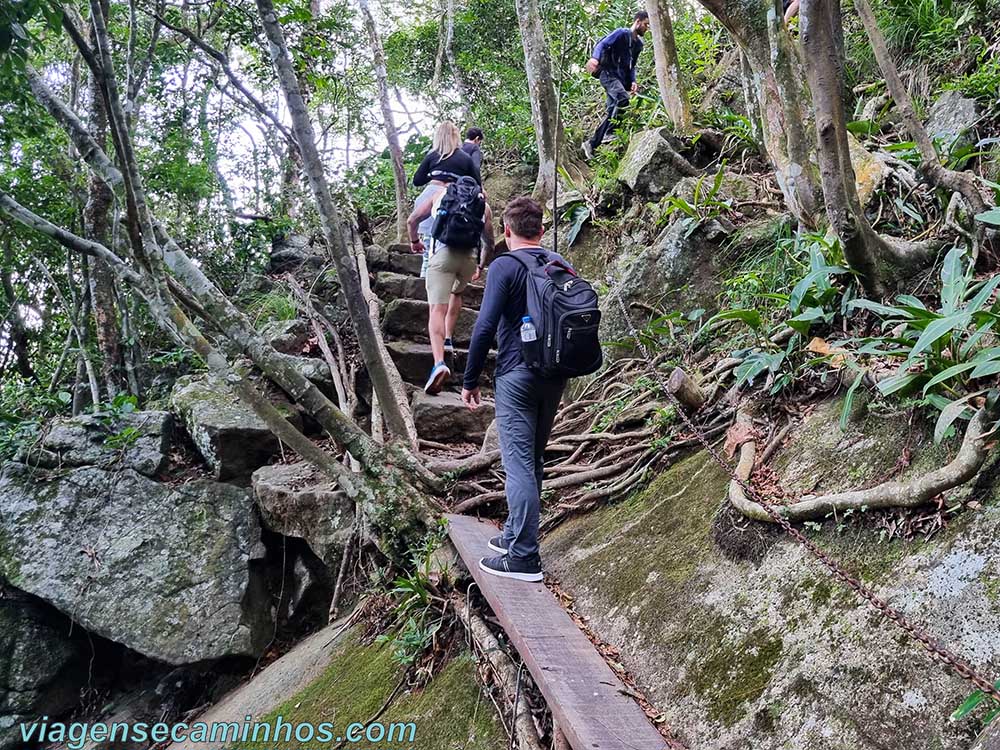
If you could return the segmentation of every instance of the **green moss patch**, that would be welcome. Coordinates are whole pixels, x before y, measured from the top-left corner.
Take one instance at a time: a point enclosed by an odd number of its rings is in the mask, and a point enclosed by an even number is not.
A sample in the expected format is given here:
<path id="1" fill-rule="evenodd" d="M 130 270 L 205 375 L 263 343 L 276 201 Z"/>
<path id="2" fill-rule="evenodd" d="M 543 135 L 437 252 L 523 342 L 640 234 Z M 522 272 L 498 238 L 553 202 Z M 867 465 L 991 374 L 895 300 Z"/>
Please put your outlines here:
<path id="1" fill-rule="evenodd" d="M 414 742 L 398 744 L 418 750 L 493 750 L 506 744 L 506 738 L 489 700 L 481 694 L 471 658 L 464 654 L 453 659 L 425 689 L 415 693 L 400 693 L 378 721 L 388 729 L 393 724 L 415 723 Z M 278 717 L 290 724 L 331 722 L 338 734 L 354 723 L 365 723 L 383 706 L 401 679 L 402 671 L 391 659 L 391 646 L 361 645 L 355 635 L 349 635 L 323 675 L 259 721 L 274 723 Z M 332 746 L 316 742 L 299 742 L 294 740 L 290 743 L 269 741 L 241 746 L 240 750 L 302 750 Z M 368 742 L 359 744 L 344 744 L 345 750 L 358 750 L 384 744 Z"/>
<path id="2" fill-rule="evenodd" d="M 763 629 L 757 629 L 735 643 L 729 643 L 725 639 L 718 641 L 712 650 L 701 652 L 688 673 L 687 678 L 689 686 L 707 703 L 707 715 L 714 721 L 731 726 L 745 716 L 745 705 L 755 701 L 761 696 L 771 680 L 773 670 L 781 658 L 783 652 L 781 639 Z"/>

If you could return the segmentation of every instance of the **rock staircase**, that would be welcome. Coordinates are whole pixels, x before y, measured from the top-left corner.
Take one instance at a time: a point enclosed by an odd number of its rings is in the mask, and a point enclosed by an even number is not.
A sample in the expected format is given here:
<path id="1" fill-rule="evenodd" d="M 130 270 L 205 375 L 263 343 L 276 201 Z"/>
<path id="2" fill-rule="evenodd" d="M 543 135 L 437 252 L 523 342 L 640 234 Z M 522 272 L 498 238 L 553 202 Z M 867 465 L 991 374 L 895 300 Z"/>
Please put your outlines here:
<path id="1" fill-rule="evenodd" d="M 463 405 L 460 397 L 462 377 L 467 360 L 468 346 L 485 289 L 481 284 L 470 285 L 464 296 L 464 304 L 453 333 L 455 352 L 451 362 L 452 378 L 441 393 L 435 396 L 427 396 L 422 389 L 433 363 L 427 328 L 429 308 L 424 281 L 419 275 L 423 257 L 405 251 L 405 246 L 395 245 L 390 247 L 387 257 L 375 265 L 376 277 L 373 288 L 383 305 L 381 325 L 387 348 L 406 384 L 419 437 L 429 445 L 440 444 L 451 446 L 457 451 L 470 452 L 470 445 L 479 448 L 494 417 L 492 394 L 483 380 L 484 403 L 473 413 Z M 492 376 L 495 359 L 492 351 L 484 374 Z"/>

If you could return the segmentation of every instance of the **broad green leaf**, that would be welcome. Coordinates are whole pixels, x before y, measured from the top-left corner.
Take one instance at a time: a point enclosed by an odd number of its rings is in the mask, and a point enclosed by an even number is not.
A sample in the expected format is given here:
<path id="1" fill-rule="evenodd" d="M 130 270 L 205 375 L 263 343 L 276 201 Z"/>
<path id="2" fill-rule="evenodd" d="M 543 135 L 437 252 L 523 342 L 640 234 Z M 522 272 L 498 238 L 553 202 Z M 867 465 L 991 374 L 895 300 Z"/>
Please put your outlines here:
<path id="1" fill-rule="evenodd" d="M 972 362 L 965 362 L 947 368 L 930 379 L 924 386 L 922 393 L 926 395 L 929 390 L 935 386 L 948 380 L 960 374 L 976 367 L 976 363 Z"/>
<path id="2" fill-rule="evenodd" d="M 978 312 L 988 301 L 991 296 L 1000 284 L 1000 275 L 997 275 L 984 282 L 975 295 L 966 306 L 966 310 L 972 313 Z"/>
<path id="3" fill-rule="evenodd" d="M 740 321 L 752 328 L 756 330 L 760 329 L 762 322 L 761 314 L 756 310 L 750 309 L 734 309 L 721 312 L 712 317 L 706 325 L 716 321 L 735 320 Z"/>
<path id="4" fill-rule="evenodd" d="M 935 443 L 940 443 L 951 426 L 958 419 L 970 408 L 967 403 L 969 399 L 982 394 L 985 391 L 978 391 L 951 402 L 942 411 L 935 425 L 934 432 L 934 439 Z"/>
<path id="5" fill-rule="evenodd" d="M 972 352 L 984 336 L 991 331 L 996 321 L 991 320 L 986 324 L 978 328 L 961 347 L 959 351 L 959 358 L 964 359 Z"/>
<path id="6" fill-rule="evenodd" d="M 813 270 L 800 280 L 793 289 L 789 299 L 789 307 L 792 313 L 797 313 L 805 295 L 814 284 L 822 278 L 826 278 L 831 274 L 837 274 L 846 272 L 846 269 L 836 266 L 822 266 Z"/>
<path id="7" fill-rule="evenodd" d="M 969 696 L 949 717 L 952 722 L 958 721 L 965 717 L 981 704 L 986 698 L 985 692 L 978 690 L 974 690 Z"/>
<path id="8" fill-rule="evenodd" d="M 927 310 L 926 305 L 920 300 L 914 296 L 910 295 L 899 295 L 897 298 L 897 302 L 908 307 L 916 308 L 922 310 Z"/>
<path id="9" fill-rule="evenodd" d="M 901 308 L 888 306 L 868 299 L 859 298 L 851 301 L 848 306 L 852 309 L 864 309 L 875 313 L 883 317 L 888 317 L 913 318 L 911 314 Z"/>
<path id="10" fill-rule="evenodd" d="M 1000 208 L 994 208 L 976 215 L 975 219 L 981 222 L 995 226 L 1000 226 Z"/>
<path id="11" fill-rule="evenodd" d="M 878 382 L 878 390 L 884 395 L 889 395 L 896 393 L 905 389 L 917 382 L 922 377 L 922 373 L 906 373 L 892 376 Z"/>
<path id="12" fill-rule="evenodd" d="M 964 251 L 958 247 L 954 247 L 946 254 L 941 273 L 942 284 L 941 289 L 942 313 L 946 316 L 954 313 L 963 299 L 967 281 L 963 259 Z"/>
<path id="13" fill-rule="evenodd" d="M 839 421 L 840 431 L 846 430 L 848 420 L 853 404 L 856 391 L 865 376 L 865 371 L 861 370 L 858 374 L 846 393 Z"/>
<path id="14" fill-rule="evenodd" d="M 910 354 L 909 361 L 914 361 L 920 354 L 928 349 L 936 342 L 949 335 L 954 331 L 964 329 L 970 322 L 970 315 L 964 312 L 951 315 L 931 321 L 922 332 Z"/>
<path id="15" fill-rule="evenodd" d="M 992 359 L 983 362 L 977 365 L 970 375 L 971 380 L 990 376 L 1000 373 L 1000 359 Z"/>

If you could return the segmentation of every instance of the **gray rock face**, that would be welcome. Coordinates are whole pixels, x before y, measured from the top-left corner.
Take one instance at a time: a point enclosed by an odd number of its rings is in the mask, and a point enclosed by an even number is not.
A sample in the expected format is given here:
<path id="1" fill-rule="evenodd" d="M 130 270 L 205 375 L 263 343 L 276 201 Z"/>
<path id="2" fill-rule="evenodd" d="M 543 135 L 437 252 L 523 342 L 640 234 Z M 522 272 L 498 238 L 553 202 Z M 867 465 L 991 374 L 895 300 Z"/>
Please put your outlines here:
<path id="1" fill-rule="evenodd" d="M 300 354 L 308 339 L 311 332 L 304 320 L 296 319 L 287 321 L 274 321 L 267 323 L 261 331 L 261 335 L 269 342 L 274 349 L 281 353 L 295 355 Z"/>
<path id="2" fill-rule="evenodd" d="M 86 660 L 80 645 L 69 636 L 69 621 L 60 622 L 38 603 L 19 593 L 7 591 L 0 601 L 0 750 L 9 750 L 23 746 L 20 723 L 38 721 L 42 715 L 58 716 L 74 706 L 87 679 Z"/>
<path id="3" fill-rule="evenodd" d="M 263 422 L 222 382 L 213 378 L 199 376 L 180 378 L 171 395 L 171 404 L 184 422 L 198 451 L 219 481 L 248 475 L 275 455 L 279 449 L 278 441 Z"/>
<path id="4" fill-rule="evenodd" d="M 978 103 L 973 99 L 965 97 L 958 91 L 952 90 L 942 94 L 932 106 L 927 124 L 927 130 L 932 139 L 940 139 L 947 151 L 972 143 L 971 130 L 979 118 Z"/>
<path id="5" fill-rule="evenodd" d="M 767 525 L 753 524 L 744 532 L 713 521 L 729 479 L 704 452 L 676 464 L 629 500 L 564 523 L 542 543 L 546 563 L 600 636 L 621 649 L 621 658 L 687 747 L 768 750 L 928 750 L 964 750 L 969 747 L 983 715 L 951 723 L 947 717 L 973 689 L 846 589 L 800 546 Z M 974 496 L 982 505 L 965 509 L 929 540 L 882 539 L 875 522 L 841 518 L 804 531 L 817 545 L 874 588 L 876 593 L 989 676 L 1000 666 L 1000 601 L 996 596 L 1000 556 L 1000 508 L 994 468 L 986 468 L 976 485 L 948 493 L 948 507 Z M 907 419 L 872 416 L 841 431 L 837 425 L 840 403 L 820 404 L 771 465 L 792 492 L 844 490 L 875 484 L 891 472 L 906 444 L 913 448 L 913 462 L 902 478 L 922 475 L 953 455 L 953 446 L 933 446 L 921 428 L 911 435 Z"/>
<path id="6" fill-rule="evenodd" d="M 232 655 L 257 655 L 271 633 L 258 579 L 251 563 L 264 553 L 252 500 L 244 489 L 208 481 L 197 481 L 174 487 L 156 482 L 130 469 L 111 472 L 92 466 L 63 471 L 44 471 L 9 462 L 0 478 L 0 575 L 16 587 L 45 600 L 89 630 L 153 658 L 177 665 Z"/>
<path id="7" fill-rule="evenodd" d="M 409 245 L 390 245 L 386 256 L 377 258 L 371 270 L 382 271 L 387 271 L 404 275 L 419 277 L 423 261 L 422 254 L 416 254 L 409 252 Z"/>
<path id="8" fill-rule="evenodd" d="M 478 410 L 471 411 L 462 403 L 460 394 L 448 391 L 442 392 L 435 396 L 430 396 L 419 390 L 414 394 L 412 402 L 414 420 L 418 435 L 425 439 L 443 442 L 454 442 L 481 443 L 495 415 L 494 401 L 484 398 Z"/>
<path id="9" fill-rule="evenodd" d="M 725 228 L 713 219 L 689 234 L 689 225 L 680 219 L 668 226 L 650 246 L 621 254 L 613 267 L 614 282 L 610 291 L 602 300 L 602 339 L 606 341 L 618 340 L 629 336 L 628 328 L 617 299 L 619 295 L 626 307 L 635 302 L 668 312 L 676 310 L 687 312 L 697 307 L 711 308 L 719 290 L 717 257 L 719 248 L 718 243 L 727 233 Z M 648 310 L 629 308 L 635 325 L 641 330 L 651 318 Z"/>
<path id="10" fill-rule="evenodd" d="M 296 271 L 305 263 L 318 269 L 326 263 L 324 257 L 313 249 L 309 237 L 302 235 L 288 235 L 277 239 L 273 242 L 266 273 L 273 275 Z"/>
<path id="11" fill-rule="evenodd" d="M 667 195 L 684 175 L 675 165 L 679 143 L 665 127 L 640 132 L 633 136 L 619 166 L 616 179 L 632 191 L 645 197 L 654 199 Z"/>
<path id="12" fill-rule="evenodd" d="M 331 568 L 335 568 L 339 561 L 341 551 L 349 538 L 354 520 L 354 502 L 342 491 L 337 489 L 322 475 L 309 464 L 302 462 L 293 464 L 279 464 L 262 467 L 252 474 L 253 489 L 265 526 L 276 533 L 304 539 L 316 555 Z"/>
<path id="13" fill-rule="evenodd" d="M 145 475 L 154 476 L 166 468 L 173 430 L 173 416 L 167 411 L 141 411 L 114 417 L 107 415 L 81 415 L 71 419 L 55 419 L 37 446 L 18 458 L 34 465 L 48 468 L 99 465 L 117 468 L 130 468 Z"/>
<path id="14" fill-rule="evenodd" d="M 382 329 L 387 336 L 420 341 L 428 341 L 427 328 L 429 309 L 428 303 L 410 299 L 398 299 L 389 303 L 384 309 L 382 321 Z M 477 311 L 464 307 L 460 312 L 453 335 L 455 345 L 467 345 L 470 340 L 477 316 Z"/>

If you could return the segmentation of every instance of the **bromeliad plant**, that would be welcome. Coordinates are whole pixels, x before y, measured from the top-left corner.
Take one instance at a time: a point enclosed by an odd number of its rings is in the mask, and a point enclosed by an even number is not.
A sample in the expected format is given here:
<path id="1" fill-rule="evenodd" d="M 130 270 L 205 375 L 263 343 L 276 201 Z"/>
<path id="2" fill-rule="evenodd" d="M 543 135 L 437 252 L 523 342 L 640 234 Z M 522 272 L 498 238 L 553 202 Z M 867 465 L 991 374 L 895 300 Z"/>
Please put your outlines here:
<path id="1" fill-rule="evenodd" d="M 940 308 L 931 309 L 913 295 L 899 295 L 893 306 L 862 299 L 850 301 L 849 308 L 867 310 L 882 318 L 883 335 L 839 343 L 859 345 L 855 354 L 899 359 L 902 363 L 896 373 L 879 381 L 878 388 L 883 395 L 909 396 L 919 394 L 927 403 L 941 411 L 935 430 L 935 441 L 941 441 L 957 418 L 970 418 L 973 411 L 968 403 L 995 388 L 995 376 L 1000 373 L 1000 343 L 995 332 L 1000 318 L 1000 305 L 994 298 L 1000 283 L 1000 274 L 979 282 L 973 280 L 971 264 L 966 261 L 965 250 L 955 247 L 946 255 L 941 274 Z"/>
<path id="2" fill-rule="evenodd" d="M 707 321 L 706 328 L 723 321 L 735 320 L 743 323 L 753 332 L 755 340 L 753 346 L 732 352 L 732 356 L 743 359 L 735 372 L 737 384 L 752 384 L 760 377 L 764 377 L 768 392 L 774 395 L 790 384 L 800 370 L 812 367 L 826 360 L 826 356 L 811 356 L 803 346 L 815 326 L 832 324 L 837 315 L 846 317 L 850 312 L 850 302 L 855 298 L 857 285 L 853 273 L 839 262 L 839 242 L 818 235 L 810 236 L 807 250 L 809 271 L 795 284 L 790 294 L 765 293 L 760 296 L 779 302 L 783 306 L 786 317 L 772 329 L 766 331 L 763 317 L 757 309 L 733 309 L 720 312 Z M 791 335 L 777 335 L 781 329 L 791 329 Z"/>

